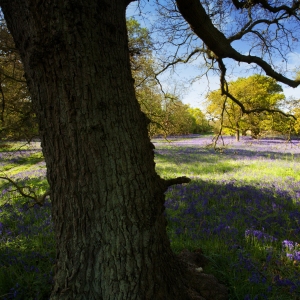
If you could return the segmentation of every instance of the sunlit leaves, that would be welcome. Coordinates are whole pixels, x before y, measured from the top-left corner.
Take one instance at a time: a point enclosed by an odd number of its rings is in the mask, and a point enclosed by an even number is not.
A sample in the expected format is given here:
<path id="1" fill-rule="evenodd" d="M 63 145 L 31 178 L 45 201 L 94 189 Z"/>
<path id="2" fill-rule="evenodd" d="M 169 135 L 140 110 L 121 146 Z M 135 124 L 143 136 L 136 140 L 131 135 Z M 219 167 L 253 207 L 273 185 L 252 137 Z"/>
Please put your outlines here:
<path id="1" fill-rule="evenodd" d="M 244 133 L 249 130 L 254 137 L 265 131 L 283 131 L 287 129 L 282 124 L 289 124 L 290 120 L 289 118 L 285 118 L 277 113 L 273 114 L 268 111 L 278 109 L 282 104 L 285 99 L 281 86 L 272 78 L 256 74 L 246 78 L 239 78 L 235 81 L 229 83 L 229 87 L 230 93 L 242 103 L 247 110 L 260 109 L 266 109 L 266 112 L 248 114 L 244 114 L 239 106 L 231 100 L 221 95 L 220 90 L 214 91 L 208 94 L 207 99 L 207 112 L 215 122 L 216 126 L 220 126 L 220 116 L 222 115 L 224 132 L 229 133 L 234 133 L 237 131 Z M 222 114 L 222 107 L 225 100 L 225 108 Z"/>
<path id="2" fill-rule="evenodd" d="M 23 67 L 19 55 L 14 47 L 14 43 L 12 37 L 8 31 L 6 25 L 2 22 L 0 26 L 0 139 L 28 139 L 28 140 L 37 135 L 37 127 L 35 119 L 35 115 L 32 110 L 31 101 L 25 80 Z"/>

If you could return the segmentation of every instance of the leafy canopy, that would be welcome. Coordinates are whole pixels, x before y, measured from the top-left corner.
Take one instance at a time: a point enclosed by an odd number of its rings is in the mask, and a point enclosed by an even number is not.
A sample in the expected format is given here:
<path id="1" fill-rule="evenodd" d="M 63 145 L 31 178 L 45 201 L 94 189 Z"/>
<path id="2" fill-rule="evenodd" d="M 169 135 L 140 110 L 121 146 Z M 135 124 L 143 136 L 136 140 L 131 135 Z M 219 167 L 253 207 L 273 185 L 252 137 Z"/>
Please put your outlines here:
<path id="1" fill-rule="evenodd" d="M 246 78 L 238 78 L 236 81 L 230 82 L 228 87 L 230 90 L 232 95 L 240 101 L 247 110 L 258 110 L 256 112 L 245 114 L 237 104 L 229 98 L 221 94 L 221 90 L 217 90 L 209 93 L 207 96 L 207 112 L 210 118 L 214 120 L 217 128 L 221 126 L 224 128 L 224 132 L 230 134 L 234 133 L 238 130 L 241 130 L 244 135 L 248 129 L 255 137 L 263 131 L 278 130 L 278 129 L 275 125 L 274 113 L 281 107 L 285 98 L 284 94 L 282 92 L 282 87 L 272 78 L 257 74 L 251 76 Z M 286 122 L 289 122 L 289 118 L 284 118 Z M 280 121 L 283 120 L 281 116 Z"/>

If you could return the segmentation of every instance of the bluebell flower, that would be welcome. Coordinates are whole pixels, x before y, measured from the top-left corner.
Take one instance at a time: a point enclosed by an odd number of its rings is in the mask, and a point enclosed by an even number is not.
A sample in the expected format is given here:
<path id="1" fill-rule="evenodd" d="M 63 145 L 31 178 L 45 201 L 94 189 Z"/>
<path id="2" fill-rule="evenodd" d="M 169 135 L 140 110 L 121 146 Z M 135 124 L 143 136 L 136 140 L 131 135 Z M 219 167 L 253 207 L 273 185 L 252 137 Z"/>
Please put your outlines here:
<path id="1" fill-rule="evenodd" d="M 282 243 L 282 247 L 285 248 L 286 248 L 290 251 L 294 250 L 295 246 L 295 242 L 287 240 L 284 240 Z M 297 246 L 297 243 L 296 244 Z"/>

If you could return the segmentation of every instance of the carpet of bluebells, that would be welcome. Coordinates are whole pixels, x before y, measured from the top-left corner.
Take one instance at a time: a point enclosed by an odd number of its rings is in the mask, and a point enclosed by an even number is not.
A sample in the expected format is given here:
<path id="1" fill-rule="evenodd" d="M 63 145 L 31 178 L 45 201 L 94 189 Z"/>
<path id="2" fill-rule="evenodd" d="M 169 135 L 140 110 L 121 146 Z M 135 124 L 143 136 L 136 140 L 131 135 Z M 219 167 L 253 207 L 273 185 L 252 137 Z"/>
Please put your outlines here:
<path id="1" fill-rule="evenodd" d="M 287 142 L 282 139 L 266 139 L 254 140 L 246 136 L 238 143 L 231 137 L 220 138 L 216 147 L 211 147 L 212 137 L 190 136 L 186 137 L 152 140 L 155 146 L 157 170 L 162 177 L 169 178 L 186 175 L 192 179 L 191 183 L 170 187 L 166 193 L 166 213 L 171 244 L 176 253 L 185 248 L 192 250 L 201 248 L 209 262 L 204 268 L 204 272 L 214 274 L 220 281 L 228 286 L 230 293 L 230 299 L 252 300 L 267 299 L 285 300 L 300 299 L 300 141 L 294 140 Z M 43 207 L 34 206 L 19 194 L 9 182 L 0 179 L 0 299 L 49 299 L 55 261 L 54 242 L 50 212 L 51 204 L 49 198 Z M 45 178 L 46 170 L 38 143 L 26 147 L 12 150 L 0 149 L 0 176 L 9 176 L 21 185 L 26 186 L 25 191 L 35 190 L 36 193 L 42 193 L 48 187 Z"/>
<path id="2" fill-rule="evenodd" d="M 43 208 L 37 205 L 33 205 L 20 195 L 14 186 L 5 180 L 0 180 L 0 299 L 49 299 L 49 294 L 53 276 L 54 257 L 55 257 L 52 225 L 50 213 L 51 204 L 48 198 Z M 38 194 L 44 192 L 48 186 L 45 178 L 46 170 L 39 143 L 32 143 L 29 147 L 19 144 L 12 148 L 7 145 L 0 145 L 0 176 L 12 178 L 20 187 L 26 186 L 23 191 L 27 193 L 32 190 Z"/>
<path id="3" fill-rule="evenodd" d="M 187 247 L 191 249 L 201 248 L 210 260 L 210 265 L 203 271 L 212 273 L 230 288 L 230 299 L 300 299 L 300 141 L 294 140 L 288 143 L 284 140 L 265 139 L 255 140 L 245 137 L 239 143 L 229 136 L 219 141 L 216 148 L 208 147 L 213 142 L 208 138 L 172 139 L 171 144 L 156 139 L 157 163 L 158 171 L 165 176 L 189 176 L 193 179 L 190 184 L 173 186 L 167 191 L 166 212 L 169 221 L 168 230 L 175 251 Z"/>

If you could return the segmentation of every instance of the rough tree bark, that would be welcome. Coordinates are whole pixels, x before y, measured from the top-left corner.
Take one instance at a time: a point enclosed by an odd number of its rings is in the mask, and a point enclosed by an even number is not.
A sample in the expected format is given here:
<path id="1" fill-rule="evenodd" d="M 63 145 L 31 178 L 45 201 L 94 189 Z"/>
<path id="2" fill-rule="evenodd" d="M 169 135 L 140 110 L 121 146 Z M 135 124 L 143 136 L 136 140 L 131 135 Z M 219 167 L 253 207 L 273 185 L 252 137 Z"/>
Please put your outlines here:
<path id="1" fill-rule="evenodd" d="M 48 171 L 47 176 L 51 188 L 52 212 L 56 239 L 57 263 L 51 299 L 98 299 L 182 299 L 189 299 L 184 269 L 172 252 L 166 232 L 166 223 L 164 215 L 164 192 L 169 185 L 189 181 L 185 178 L 164 181 L 155 173 L 153 147 L 148 137 L 147 128 L 148 120 L 141 112 L 136 100 L 130 68 L 125 17 L 126 4 L 130 1 L 120 0 L 53 0 L 49 1 L 31 0 L 0 0 L 1 7 L 23 61 L 27 80 L 38 119 L 43 150 Z"/>

